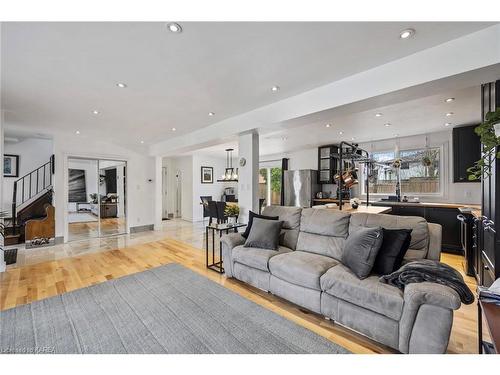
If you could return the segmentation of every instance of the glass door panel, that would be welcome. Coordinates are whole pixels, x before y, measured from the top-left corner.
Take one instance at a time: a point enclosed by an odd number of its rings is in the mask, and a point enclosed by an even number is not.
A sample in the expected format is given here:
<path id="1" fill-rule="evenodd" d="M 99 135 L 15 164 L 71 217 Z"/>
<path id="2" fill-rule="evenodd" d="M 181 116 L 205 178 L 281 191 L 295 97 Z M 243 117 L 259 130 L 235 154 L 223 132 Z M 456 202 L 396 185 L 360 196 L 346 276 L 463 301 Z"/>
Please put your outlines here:
<path id="1" fill-rule="evenodd" d="M 68 158 L 68 193 L 67 210 L 68 234 L 68 240 L 73 241 L 99 237 L 99 216 L 98 193 L 99 189 L 98 178 L 98 161 L 93 159 L 73 158 Z"/>
<path id="2" fill-rule="evenodd" d="M 127 232 L 126 217 L 126 162 L 113 160 L 99 160 L 99 201 L 100 223 L 100 236 L 104 237 L 112 235 L 123 234 Z"/>

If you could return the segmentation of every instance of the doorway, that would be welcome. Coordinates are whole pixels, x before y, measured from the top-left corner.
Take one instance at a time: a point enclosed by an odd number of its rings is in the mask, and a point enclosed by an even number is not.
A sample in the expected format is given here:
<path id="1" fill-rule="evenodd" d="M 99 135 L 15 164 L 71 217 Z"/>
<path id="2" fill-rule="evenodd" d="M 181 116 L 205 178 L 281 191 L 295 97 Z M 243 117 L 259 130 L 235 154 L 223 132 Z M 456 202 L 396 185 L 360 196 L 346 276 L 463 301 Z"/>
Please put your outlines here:
<path id="1" fill-rule="evenodd" d="M 126 216 L 126 184 L 127 166 L 126 161 L 69 157 L 68 162 L 68 200 L 67 205 L 68 241 L 73 241 L 110 236 L 127 233 Z"/>
<path id="2" fill-rule="evenodd" d="M 169 219 L 168 214 L 168 180 L 167 167 L 162 167 L 162 220 L 167 220 Z"/>

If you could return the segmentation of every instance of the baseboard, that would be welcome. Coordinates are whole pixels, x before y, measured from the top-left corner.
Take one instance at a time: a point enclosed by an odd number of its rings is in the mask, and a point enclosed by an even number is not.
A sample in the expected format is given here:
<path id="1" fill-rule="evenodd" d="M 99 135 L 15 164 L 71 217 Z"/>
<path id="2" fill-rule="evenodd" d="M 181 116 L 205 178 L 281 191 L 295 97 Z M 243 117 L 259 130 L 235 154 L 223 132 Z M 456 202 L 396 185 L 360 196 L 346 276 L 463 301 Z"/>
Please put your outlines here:
<path id="1" fill-rule="evenodd" d="M 154 229 L 154 224 L 147 224 L 149 225 L 144 225 L 140 226 L 130 227 L 130 233 L 136 233 L 146 231 L 153 231 Z"/>

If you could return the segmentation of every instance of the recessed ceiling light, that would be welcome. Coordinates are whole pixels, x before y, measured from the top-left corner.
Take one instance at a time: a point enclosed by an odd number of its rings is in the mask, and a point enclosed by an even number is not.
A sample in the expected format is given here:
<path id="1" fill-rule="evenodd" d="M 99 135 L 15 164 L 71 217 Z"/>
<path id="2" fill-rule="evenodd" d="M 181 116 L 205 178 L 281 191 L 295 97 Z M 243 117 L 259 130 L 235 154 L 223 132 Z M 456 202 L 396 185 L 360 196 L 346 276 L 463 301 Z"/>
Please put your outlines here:
<path id="1" fill-rule="evenodd" d="M 331 124 L 326 124 L 325 126 L 326 128 L 330 128 L 331 126 Z"/>
<path id="2" fill-rule="evenodd" d="M 343 131 L 339 131 L 339 135 L 343 135 Z"/>
<path id="3" fill-rule="evenodd" d="M 98 110 L 94 110 L 91 112 L 95 115 L 98 115 L 100 112 Z"/>
<path id="4" fill-rule="evenodd" d="M 143 144 L 144 144 L 144 140 L 141 140 L 140 143 Z"/>
<path id="5" fill-rule="evenodd" d="M 170 23 L 168 23 L 167 26 L 168 30 L 173 33 L 180 33 L 182 32 L 182 28 L 178 23 L 172 22 Z"/>
<path id="6" fill-rule="evenodd" d="M 406 29 L 401 32 L 400 34 L 400 38 L 403 39 L 407 39 L 411 37 L 415 34 L 415 30 L 410 28 L 411 29 Z"/>
<path id="7" fill-rule="evenodd" d="M 381 113 L 377 113 L 376 112 L 375 117 L 380 117 L 384 115 Z"/>
<path id="8" fill-rule="evenodd" d="M 117 83 L 116 86 L 120 88 L 125 88 L 128 86 L 124 83 Z"/>
<path id="9" fill-rule="evenodd" d="M 395 133 L 397 134 L 394 134 L 395 137 L 399 137 L 399 134 Z"/>
<path id="10" fill-rule="evenodd" d="M 209 112 L 208 114 L 209 116 L 213 116 L 216 114 L 213 112 Z"/>
<path id="11" fill-rule="evenodd" d="M 452 124 L 448 122 L 444 124 L 447 128 L 449 126 Z"/>
<path id="12" fill-rule="evenodd" d="M 455 101 L 454 100 L 456 99 L 451 97 L 449 98 L 448 98 L 444 101 L 448 103 Z"/>
<path id="13" fill-rule="evenodd" d="M 79 135 L 80 133 L 80 131 L 78 130 L 76 130 L 75 134 Z"/>
<path id="14" fill-rule="evenodd" d="M 351 137 L 351 140 L 354 141 L 356 139 L 353 137 Z"/>
<path id="15" fill-rule="evenodd" d="M 171 130 L 175 132 L 176 130 L 176 128 L 174 126 Z"/>
<path id="16" fill-rule="evenodd" d="M 445 114 L 447 115 L 445 116 L 449 117 L 453 115 L 455 113 L 451 112 L 449 112 Z"/>
<path id="17" fill-rule="evenodd" d="M 392 126 L 390 125 L 392 124 L 388 123 L 383 124 L 386 126 L 384 127 L 387 127 Z"/>
<path id="18" fill-rule="evenodd" d="M 275 85 L 275 87 L 274 85 L 271 89 L 272 92 L 276 92 L 280 90 L 280 87 Z"/>

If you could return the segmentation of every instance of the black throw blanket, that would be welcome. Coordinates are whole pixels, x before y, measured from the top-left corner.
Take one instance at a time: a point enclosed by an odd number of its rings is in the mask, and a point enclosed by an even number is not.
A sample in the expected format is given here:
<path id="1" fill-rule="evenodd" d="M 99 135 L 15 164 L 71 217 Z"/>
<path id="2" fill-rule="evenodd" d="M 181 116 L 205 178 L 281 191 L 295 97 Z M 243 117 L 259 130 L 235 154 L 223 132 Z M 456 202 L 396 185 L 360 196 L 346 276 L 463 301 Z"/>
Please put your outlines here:
<path id="1" fill-rule="evenodd" d="M 461 301 L 465 304 L 470 304 L 474 302 L 474 296 L 464 281 L 460 273 L 451 267 L 438 261 L 424 259 L 408 263 L 404 265 L 398 270 L 390 274 L 380 277 L 380 281 L 397 287 L 403 291 L 405 286 L 411 283 L 430 282 L 438 283 L 449 287 L 453 289 L 459 294 Z"/>

